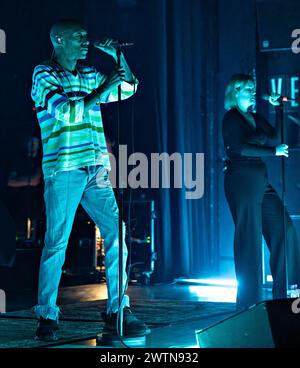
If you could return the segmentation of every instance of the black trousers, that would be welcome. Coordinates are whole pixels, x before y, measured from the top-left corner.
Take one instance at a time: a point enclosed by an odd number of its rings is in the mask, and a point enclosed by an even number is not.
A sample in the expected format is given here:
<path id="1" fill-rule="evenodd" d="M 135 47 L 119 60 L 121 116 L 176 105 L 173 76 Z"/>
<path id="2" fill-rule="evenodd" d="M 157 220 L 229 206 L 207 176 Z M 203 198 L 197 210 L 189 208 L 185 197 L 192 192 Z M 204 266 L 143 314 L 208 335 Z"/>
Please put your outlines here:
<path id="1" fill-rule="evenodd" d="M 268 182 L 266 167 L 263 163 L 244 163 L 242 164 L 229 164 L 228 168 L 225 173 L 225 193 L 231 212 L 235 226 L 234 245 L 234 258 L 236 275 L 238 283 L 237 302 L 237 307 L 245 308 L 262 300 L 262 235 L 263 235 L 270 251 L 270 266 L 273 279 L 273 299 L 285 298 L 285 284 L 286 276 L 284 254 L 284 237 L 283 212 L 285 217 L 288 276 L 289 284 L 297 284 L 300 288 L 300 252 L 295 228 L 278 195 Z"/>

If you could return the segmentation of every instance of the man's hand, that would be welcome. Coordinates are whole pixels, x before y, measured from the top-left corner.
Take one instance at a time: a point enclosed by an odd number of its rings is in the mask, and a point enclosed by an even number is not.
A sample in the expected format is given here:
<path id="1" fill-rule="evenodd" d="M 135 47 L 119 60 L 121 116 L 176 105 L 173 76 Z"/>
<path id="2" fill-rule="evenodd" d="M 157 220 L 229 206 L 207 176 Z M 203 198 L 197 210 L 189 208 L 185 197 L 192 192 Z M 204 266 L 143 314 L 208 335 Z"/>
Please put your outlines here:
<path id="1" fill-rule="evenodd" d="M 118 61 L 117 50 L 115 46 L 113 46 L 113 44 L 117 44 L 118 41 L 115 40 L 110 38 L 106 38 L 108 39 L 104 39 L 100 44 L 100 42 L 95 45 L 95 47 L 110 55 L 114 58 L 116 62 Z M 124 80 L 130 83 L 134 82 L 134 78 L 132 73 L 126 61 L 123 53 L 121 51 L 120 58 L 120 66 L 124 69 L 125 73 L 125 78 Z"/>
<path id="2" fill-rule="evenodd" d="M 103 93 L 108 92 L 117 87 L 125 80 L 125 71 L 123 67 L 119 67 L 121 68 L 115 68 L 112 73 L 108 76 L 103 84 L 99 87 L 98 86 L 98 90 L 100 94 Z"/>
<path id="3" fill-rule="evenodd" d="M 99 104 L 102 96 L 105 95 L 110 92 L 115 88 L 119 86 L 125 79 L 126 73 L 123 67 L 122 66 L 119 68 L 115 68 L 111 74 L 107 76 L 105 80 L 99 87 L 94 90 L 88 95 L 84 97 L 84 113 L 87 114 L 92 107 L 96 104 Z"/>
<path id="4" fill-rule="evenodd" d="M 117 58 L 117 51 L 115 47 L 111 45 L 116 41 L 116 40 L 109 38 L 106 39 L 105 38 L 101 44 L 100 43 L 94 46 L 97 48 L 111 56 L 116 60 Z"/>

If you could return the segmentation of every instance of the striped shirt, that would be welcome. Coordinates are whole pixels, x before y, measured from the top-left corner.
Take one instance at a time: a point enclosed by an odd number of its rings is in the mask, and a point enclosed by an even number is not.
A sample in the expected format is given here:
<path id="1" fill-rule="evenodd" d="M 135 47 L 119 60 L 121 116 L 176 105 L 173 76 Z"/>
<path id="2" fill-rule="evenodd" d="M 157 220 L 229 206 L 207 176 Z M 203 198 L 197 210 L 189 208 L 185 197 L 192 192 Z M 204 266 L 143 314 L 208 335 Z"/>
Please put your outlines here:
<path id="1" fill-rule="evenodd" d="M 47 61 L 36 66 L 34 70 L 31 96 L 34 102 L 41 131 L 43 150 L 43 159 L 42 164 L 44 176 L 50 176 L 59 171 L 72 170 L 80 167 L 103 164 L 110 171 L 109 157 L 103 127 L 100 104 L 96 104 L 88 112 L 84 114 L 84 98 L 105 81 L 106 76 L 98 72 L 94 67 L 78 65 L 74 74 L 53 62 Z M 126 99 L 135 93 L 137 80 L 131 84 L 126 82 L 121 83 L 122 99 Z M 113 90 L 101 96 L 100 103 L 106 103 L 118 101 L 118 87 Z"/>

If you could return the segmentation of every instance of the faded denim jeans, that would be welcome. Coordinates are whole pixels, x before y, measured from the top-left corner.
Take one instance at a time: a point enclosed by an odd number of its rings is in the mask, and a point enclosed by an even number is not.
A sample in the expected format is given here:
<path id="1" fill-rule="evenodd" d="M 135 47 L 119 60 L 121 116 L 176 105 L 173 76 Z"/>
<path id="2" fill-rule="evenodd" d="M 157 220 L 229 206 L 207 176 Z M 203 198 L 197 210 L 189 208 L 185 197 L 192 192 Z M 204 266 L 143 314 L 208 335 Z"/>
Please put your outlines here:
<path id="1" fill-rule="evenodd" d="M 104 242 L 106 279 L 108 296 L 107 307 L 107 313 L 116 312 L 119 306 L 119 264 L 118 217 L 119 213 L 113 190 L 110 183 L 107 171 L 103 166 L 90 166 L 83 168 L 59 172 L 44 178 L 45 184 L 44 196 L 46 208 L 46 226 L 45 243 L 41 257 L 39 277 L 38 304 L 34 307 L 37 317 L 53 319 L 58 319 L 59 308 L 56 304 L 59 284 L 65 259 L 66 250 L 76 211 L 80 203 L 85 210 L 99 228 Z M 123 222 L 123 283 L 123 291 L 127 280 L 126 270 L 127 248 L 125 242 L 125 226 Z M 127 295 L 123 298 L 122 307 L 129 306 L 129 299 Z"/>

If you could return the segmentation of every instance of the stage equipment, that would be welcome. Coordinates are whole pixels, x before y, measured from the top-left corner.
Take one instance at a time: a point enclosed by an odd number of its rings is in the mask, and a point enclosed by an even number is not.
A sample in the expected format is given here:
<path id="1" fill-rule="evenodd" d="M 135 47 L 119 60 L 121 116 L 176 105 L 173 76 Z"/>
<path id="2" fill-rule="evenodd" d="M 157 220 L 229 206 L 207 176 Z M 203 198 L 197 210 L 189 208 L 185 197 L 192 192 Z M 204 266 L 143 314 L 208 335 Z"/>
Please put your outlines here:
<path id="1" fill-rule="evenodd" d="M 96 345 L 105 348 L 105 347 L 124 348 L 124 346 L 132 348 L 141 348 L 145 347 L 146 343 L 146 337 L 144 336 L 130 337 L 126 337 L 122 336 L 121 338 L 116 334 L 103 334 L 105 333 L 97 335 L 96 340 Z"/>
<path id="2" fill-rule="evenodd" d="M 280 299 L 261 302 L 212 326 L 196 331 L 197 344 L 201 348 L 267 348 L 300 347 L 300 337 L 299 333 L 300 329 L 300 299 Z"/>
<path id="3" fill-rule="evenodd" d="M 124 217 L 127 229 L 126 240 L 129 251 L 129 258 L 128 256 L 130 270 L 129 271 L 129 280 L 132 282 L 137 282 L 145 285 L 149 285 L 151 281 L 151 277 L 155 270 L 155 262 L 157 259 L 157 254 L 155 250 L 155 221 L 156 217 L 155 208 L 155 202 L 152 200 L 136 200 L 131 203 L 127 202 L 124 202 Z"/>

